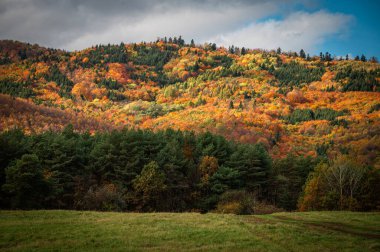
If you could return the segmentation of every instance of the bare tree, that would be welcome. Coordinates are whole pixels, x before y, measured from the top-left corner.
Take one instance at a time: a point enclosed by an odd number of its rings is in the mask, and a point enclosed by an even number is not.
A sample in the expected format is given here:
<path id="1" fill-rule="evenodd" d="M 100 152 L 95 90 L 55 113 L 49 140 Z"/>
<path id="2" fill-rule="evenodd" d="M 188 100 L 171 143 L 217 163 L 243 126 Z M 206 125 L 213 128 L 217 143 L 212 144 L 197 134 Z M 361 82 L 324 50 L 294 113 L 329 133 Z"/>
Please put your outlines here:
<path id="1" fill-rule="evenodd" d="M 354 194 L 359 190 L 362 180 L 362 179 L 365 173 L 366 172 L 364 167 L 359 165 L 355 165 L 349 170 L 348 179 L 348 187 L 350 195 L 350 200 L 349 207 L 351 211 L 353 206 Z"/>
<path id="2" fill-rule="evenodd" d="M 353 206 L 352 204 L 354 200 L 354 196 L 357 191 L 360 187 L 360 184 L 365 173 L 365 169 L 347 156 L 340 156 L 334 160 L 332 164 L 324 173 L 324 178 L 328 185 L 331 191 L 337 191 L 339 194 L 339 207 L 341 211 L 344 207 L 344 199 L 348 197 L 350 198 L 349 207 L 351 210 Z"/>

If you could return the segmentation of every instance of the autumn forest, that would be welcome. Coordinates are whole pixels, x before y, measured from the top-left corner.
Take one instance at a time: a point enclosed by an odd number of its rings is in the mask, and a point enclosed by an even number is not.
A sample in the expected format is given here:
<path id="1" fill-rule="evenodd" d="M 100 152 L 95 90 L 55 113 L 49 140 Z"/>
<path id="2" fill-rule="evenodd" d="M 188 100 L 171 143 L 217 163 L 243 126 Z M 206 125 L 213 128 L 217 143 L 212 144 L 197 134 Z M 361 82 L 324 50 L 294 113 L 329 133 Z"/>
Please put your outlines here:
<path id="1" fill-rule="evenodd" d="M 235 213 L 240 214 L 263 213 L 289 210 L 353 210 L 363 211 L 380 210 L 380 66 L 376 58 L 364 55 L 337 57 L 326 51 L 314 56 L 304 51 L 265 50 L 234 47 L 224 48 L 212 43 L 199 44 L 179 37 L 159 38 L 154 42 L 96 45 L 84 50 L 69 52 L 11 40 L 0 40 L 0 206 L 6 209 L 67 209 L 113 211 L 137 211 L 141 212 L 164 211 L 181 212 L 186 211 Z"/>

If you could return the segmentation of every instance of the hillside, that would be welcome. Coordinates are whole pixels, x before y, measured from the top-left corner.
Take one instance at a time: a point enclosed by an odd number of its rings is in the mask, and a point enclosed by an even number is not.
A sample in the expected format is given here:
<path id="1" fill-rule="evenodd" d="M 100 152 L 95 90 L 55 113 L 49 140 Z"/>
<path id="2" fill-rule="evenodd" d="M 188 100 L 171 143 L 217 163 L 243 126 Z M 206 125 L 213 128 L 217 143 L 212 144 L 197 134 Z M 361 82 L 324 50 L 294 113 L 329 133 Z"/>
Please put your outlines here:
<path id="1" fill-rule="evenodd" d="M 9 109 L 10 100 L 6 95 L 1 96 L 1 131 L 18 126 L 29 132 L 42 132 L 48 129 L 59 130 L 71 122 L 76 130 L 93 132 L 101 130 L 119 129 L 126 127 L 157 130 L 170 128 L 200 132 L 208 131 L 244 143 L 262 143 L 273 157 L 283 157 L 289 153 L 314 156 L 321 154 L 349 153 L 356 156 L 360 162 L 370 165 L 379 164 L 380 148 L 380 64 L 374 61 L 360 60 L 334 60 L 329 53 L 311 57 L 302 50 L 299 54 L 291 52 L 253 50 L 242 48 L 219 48 L 214 44 L 196 45 L 192 43 L 188 44 L 181 38 L 165 39 L 150 43 L 107 45 L 98 45 L 81 51 L 67 52 L 9 40 L 0 41 L 0 93 L 16 97 L 17 109 Z M 49 116 L 49 120 L 41 120 L 41 110 L 51 109 L 51 113 L 70 115 L 63 119 L 59 116 Z"/>
<path id="2" fill-rule="evenodd" d="M 70 251 L 144 251 L 148 250 L 157 251 L 174 251 L 179 249 L 183 251 L 319 251 L 377 251 L 380 247 L 379 239 L 380 235 L 380 217 L 378 213 L 328 212 L 288 213 L 279 213 L 271 215 L 260 215 L 244 216 L 213 214 L 181 213 L 153 213 L 149 214 L 64 211 L 0 211 L 0 250 L 5 251 L 49 251 L 59 249 Z"/>
<path id="3" fill-rule="evenodd" d="M 154 211 L 213 211 L 243 214 L 289 210 L 350 210 L 371 211 L 380 209 L 380 67 L 374 58 L 368 61 L 364 55 L 353 59 L 333 59 L 329 52 L 312 57 L 302 50 L 298 53 L 292 52 L 254 50 L 243 48 L 219 48 L 214 44 L 195 45 L 193 41 L 188 44 L 180 37 L 135 44 L 99 45 L 80 51 L 68 52 L 12 41 L 0 41 L 0 206 L 9 209 L 62 209 L 147 212 Z"/>

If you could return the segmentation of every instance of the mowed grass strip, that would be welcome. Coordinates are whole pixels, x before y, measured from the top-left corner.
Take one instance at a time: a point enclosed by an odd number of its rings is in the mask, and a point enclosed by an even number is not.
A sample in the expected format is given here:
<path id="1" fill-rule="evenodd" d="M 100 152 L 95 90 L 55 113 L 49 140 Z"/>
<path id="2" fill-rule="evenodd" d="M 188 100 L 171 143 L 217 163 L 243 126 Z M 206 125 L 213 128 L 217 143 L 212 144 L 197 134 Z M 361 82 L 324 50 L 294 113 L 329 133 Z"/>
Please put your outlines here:
<path id="1" fill-rule="evenodd" d="M 260 215 L 242 216 L 218 214 L 178 213 L 123 213 L 50 210 L 46 211 L 0 211 L 0 251 L 309 251 L 380 251 L 380 213 L 330 212 L 281 213 L 269 215 Z"/>

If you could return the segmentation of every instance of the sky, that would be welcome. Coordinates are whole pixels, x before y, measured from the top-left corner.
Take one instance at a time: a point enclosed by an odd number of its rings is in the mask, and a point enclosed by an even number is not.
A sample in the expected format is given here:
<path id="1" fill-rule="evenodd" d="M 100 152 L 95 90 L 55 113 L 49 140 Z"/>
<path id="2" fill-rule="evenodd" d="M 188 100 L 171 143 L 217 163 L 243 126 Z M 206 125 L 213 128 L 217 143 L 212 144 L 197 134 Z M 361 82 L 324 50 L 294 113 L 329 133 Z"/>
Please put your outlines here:
<path id="1" fill-rule="evenodd" d="M 227 47 L 231 45 L 248 48 L 275 49 L 279 47 L 286 51 L 297 51 L 303 49 L 312 55 L 319 55 L 319 52 L 327 52 L 337 56 L 354 56 L 364 54 L 368 57 L 374 56 L 380 59 L 380 18 L 378 17 L 380 9 L 380 0 L 192 0 L 49 0 L 0 0 L 0 39 L 12 39 L 70 51 L 83 49 L 98 44 L 112 44 L 147 41 L 154 41 L 159 37 L 172 37 L 181 35 L 188 42 L 193 38 L 198 45 L 208 42 Z"/>

